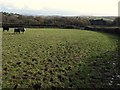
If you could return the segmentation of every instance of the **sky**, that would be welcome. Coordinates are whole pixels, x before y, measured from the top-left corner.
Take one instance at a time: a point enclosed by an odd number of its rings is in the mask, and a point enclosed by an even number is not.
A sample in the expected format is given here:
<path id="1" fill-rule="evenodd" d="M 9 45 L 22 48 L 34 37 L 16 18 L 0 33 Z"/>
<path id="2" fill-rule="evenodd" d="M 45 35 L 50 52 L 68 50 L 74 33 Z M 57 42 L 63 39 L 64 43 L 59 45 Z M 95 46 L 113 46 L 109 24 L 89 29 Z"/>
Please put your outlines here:
<path id="1" fill-rule="evenodd" d="M 30 15 L 52 15 L 69 16 L 92 16 L 90 15 L 95 16 L 118 16 L 118 3 L 120 0 L 0 0 L 0 10 L 3 11 L 16 13 Z"/>

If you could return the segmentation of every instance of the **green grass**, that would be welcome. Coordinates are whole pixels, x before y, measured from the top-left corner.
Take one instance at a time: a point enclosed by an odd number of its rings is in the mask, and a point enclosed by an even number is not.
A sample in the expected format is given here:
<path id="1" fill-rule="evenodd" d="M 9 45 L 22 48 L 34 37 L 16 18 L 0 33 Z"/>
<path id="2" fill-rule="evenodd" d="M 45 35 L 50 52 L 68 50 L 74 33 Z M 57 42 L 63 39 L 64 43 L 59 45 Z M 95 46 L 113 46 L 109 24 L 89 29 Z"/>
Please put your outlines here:
<path id="1" fill-rule="evenodd" d="M 3 54 L 2 52 L 3 58 L 3 88 L 13 88 L 17 85 L 17 88 L 46 88 L 63 87 L 84 88 L 98 88 L 103 87 L 103 88 L 107 87 L 112 88 L 120 87 L 119 85 L 120 75 L 119 75 L 117 66 L 118 62 L 118 51 L 117 53 L 118 45 L 118 37 L 112 35 L 101 33 L 89 31 L 79 30 L 75 29 L 71 30 L 63 29 L 51 29 L 43 28 L 41 29 L 27 29 L 27 31 L 23 34 L 14 34 L 12 29 L 8 32 L 3 32 Z"/>

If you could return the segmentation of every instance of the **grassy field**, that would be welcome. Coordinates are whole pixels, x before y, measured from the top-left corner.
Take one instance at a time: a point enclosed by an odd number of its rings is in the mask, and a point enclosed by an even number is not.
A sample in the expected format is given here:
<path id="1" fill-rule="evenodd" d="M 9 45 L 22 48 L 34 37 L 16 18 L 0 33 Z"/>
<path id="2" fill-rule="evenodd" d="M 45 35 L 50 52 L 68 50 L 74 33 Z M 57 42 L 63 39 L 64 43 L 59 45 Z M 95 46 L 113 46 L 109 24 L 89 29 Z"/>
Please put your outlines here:
<path id="1" fill-rule="evenodd" d="M 3 44 L 3 48 L 2 46 L 3 51 L 2 55 L 3 55 L 3 88 L 32 88 L 36 89 L 43 88 L 57 88 L 62 87 L 71 88 L 115 88 L 120 87 L 120 76 L 118 70 L 119 70 L 117 66 L 118 64 L 118 56 L 119 56 L 117 51 L 118 47 L 118 37 L 116 36 L 91 31 L 79 30 L 75 29 L 71 30 L 63 29 L 51 29 L 44 28 L 40 29 L 27 29 L 27 31 L 23 34 L 14 34 L 12 29 L 8 32 L 3 32 L 3 39 L 2 37 Z"/>

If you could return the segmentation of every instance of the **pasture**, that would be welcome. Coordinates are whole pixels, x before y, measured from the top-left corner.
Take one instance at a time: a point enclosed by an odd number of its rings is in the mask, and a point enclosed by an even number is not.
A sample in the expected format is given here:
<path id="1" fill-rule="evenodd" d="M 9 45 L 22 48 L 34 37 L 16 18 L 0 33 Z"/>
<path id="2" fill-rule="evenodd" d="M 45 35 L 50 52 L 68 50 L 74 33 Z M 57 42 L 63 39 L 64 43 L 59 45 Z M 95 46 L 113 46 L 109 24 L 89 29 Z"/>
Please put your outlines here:
<path id="1" fill-rule="evenodd" d="M 3 84 L 2 88 L 31 88 L 35 89 L 44 88 L 57 88 L 61 87 L 70 88 L 115 88 L 120 87 L 120 76 L 118 70 L 118 58 L 119 56 L 117 51 L 118 49 L 118 37 L 112 35 L 101 33 L 90 31 L 81 30 L 73 29 L 52 29 L 46 28 L 36 29 L 28 28 L 24 34 L 13 34 L 13 30 L 11 28 L 9 32 L 3 32 L 2 41 L 2 58 L 3 58 L 2 62 L 3 78 L 2 76 Z"/>

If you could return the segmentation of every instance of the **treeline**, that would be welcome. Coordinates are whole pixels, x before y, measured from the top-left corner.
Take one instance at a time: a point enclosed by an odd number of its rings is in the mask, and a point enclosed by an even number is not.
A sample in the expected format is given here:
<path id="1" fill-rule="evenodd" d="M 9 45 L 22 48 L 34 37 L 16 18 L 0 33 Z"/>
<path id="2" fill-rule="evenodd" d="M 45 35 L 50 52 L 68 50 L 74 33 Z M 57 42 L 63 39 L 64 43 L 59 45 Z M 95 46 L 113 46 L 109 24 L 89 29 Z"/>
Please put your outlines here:
<path id="1" fill-rule="evenodd" d="M 116 18 L 114 21 L 102 19 L 92 19 L 85 17 L 74 16 L 74 17 L 57 16 L 27 16 L 14 13 L 1 12 L 3 13 L 2 16 L 2 25 L 4 26 L 8 25 L 6 26 L 13 27 L 23 26 L 26 27 L 51 27 L 55 28 L 53 27 L 64 28 L 78 28 L 88 26 L 119 26 L 120 24 L 120 18 Z"/>
<path id="2" fill-rule="evenodd" d="M 3 17 L 2 21 L 3 23 L 1 24 L 6 25 L 8 25 L 10 27 L 22 26 L 29 27 L 57 27 L 61 28 L 59 27 L 68 28 L 75 28 L 83 26 L 90 25 L 90 21 L 88 19 L 84 19 L 80 17 L 70 17 L 54 16 L 28 16 L 17 14 L 3 12 L 2 18 Z"/>
<path id="3" fill-rule="evenodd" d="M 113 23 L 109 23 L 108 26 L 106 25 L 105 21 L 101 20 L 103 19 L 99 20 L 96 20 L 96 22 L 101 21 L 103 21 L 103 23 L 100 22 L 96 24 L 102 23 L 101 24 L 101 25 L 95 25 L 93 21 L 93 25 L 91 22 L 91 26 L 87 26 L 83 29 L 88 30 L 96 31 L 109 33 L 117 35 L 120 35 L 120 17 L 116 17 L 112 22 Z M 103 24 L 104 25 L 102 25 L 102 24 Z"/>
<path id="4" fill-rule="evenodd" d="M 116 17 L 118 18 L 115 18 L 114 22 L 113 20 L 113 25 L 120 27 L 120 17 Z"/>

